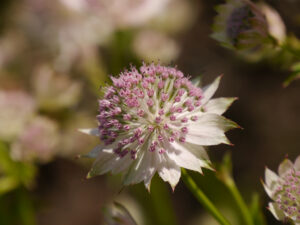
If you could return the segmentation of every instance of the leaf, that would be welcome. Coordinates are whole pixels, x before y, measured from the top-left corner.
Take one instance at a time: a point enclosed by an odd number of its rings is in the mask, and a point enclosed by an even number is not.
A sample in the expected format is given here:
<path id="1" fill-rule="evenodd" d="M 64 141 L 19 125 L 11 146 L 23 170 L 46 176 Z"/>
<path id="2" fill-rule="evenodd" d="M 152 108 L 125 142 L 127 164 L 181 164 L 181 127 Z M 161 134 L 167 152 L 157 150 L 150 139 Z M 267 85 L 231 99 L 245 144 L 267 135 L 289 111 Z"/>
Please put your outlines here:
<path id="1" fill-rule="evenodd" d="M 253 193 L 255 194 L 252 197 L 252 201 L 250 207 L 250 212 L 251 214 L 255 225 L 267 225 L 262 210 L 261 204 L 259 199 L 259 195 L 257 193 Z"/>
<path id="2" fill-rule="evenodd" d="M 290 85 L 291 82 L 297 79 L 300 79 L 300 62 L 299 62 L 295 64 L 291 67 L 291 70 L 292 72 L 284 82 L 283 84 L 285 88 L 286 87 L 289 85 Z"/>
<path id="3" fill-rule="evenodd" d="M 20 162 L 15 161 L 10 157 L 9 150 L 7 145 L 1 142 L 0 143 L 0 174 L 2 175 L 0 179 L 0 194 L 3 194 L 14 189 L 20 185 L 24 185 L 28 187 L 32 184 L 34 178 L 36 173 L 36 169 L 34 165 L 30 163 Z"/>

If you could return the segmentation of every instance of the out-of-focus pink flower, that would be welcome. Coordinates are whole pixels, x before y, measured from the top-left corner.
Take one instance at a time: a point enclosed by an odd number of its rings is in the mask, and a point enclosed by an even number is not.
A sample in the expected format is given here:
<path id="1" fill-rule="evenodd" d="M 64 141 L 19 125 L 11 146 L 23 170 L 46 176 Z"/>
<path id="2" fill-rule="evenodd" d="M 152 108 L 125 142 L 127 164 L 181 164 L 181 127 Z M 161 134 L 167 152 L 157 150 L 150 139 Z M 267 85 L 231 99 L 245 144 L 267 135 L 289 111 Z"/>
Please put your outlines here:
<path id="1" fill-rule="evenodd" d="M 176 59 L 178 57 L 179 53 L 179 47 L 175 40 L 168 36 L 160 32 L 153 30 L 143 30 L 137 34 L 133 42 L 133 49 L 138 56 L 143 59 L 149 62 L 154 61 L 158 59 L 163 63 L 167 63 L 172 61 Z"/>
<path id="2" fill-rule="evenodd" d="M 201 10 L 201 1 L 194 2 L 196 1 L 176 0 L 170 0 L 168 4 L 163 12 L 153 18 L 150 22 L 150 27 L 155 28 L 163 32 L 168 33 L 173 33 L 171 34 L 182 32 L 190 29 L 193 24 L 197 18 L 199 12 L 199 8 Z"/>
<path id="3" fill-rule="evenodd" d="M 11 90 L 7 91 L 1 90 L 0 93 L 0 134 L 0 139 L 7 141 L 11 141 L 12 140 L 22 133 L 29 120 L 32 118 L 35 112 L 36 106 L 34 99 L 26 93 L 20 90 Z"/>
<path id="4" fill-rule="evenodd" d="M 56 153 L 58 145 L 59 137 L 59 132 L 58 125 L 53 121 L 45 117 L 36 117 L 31 121 L 23 132 L 17 140 L 13 143 L 11 151 L 11 155 L 13 159 L 23 161 L 28 161 L 35 160 L 45 162 L 51 159 Z"/>

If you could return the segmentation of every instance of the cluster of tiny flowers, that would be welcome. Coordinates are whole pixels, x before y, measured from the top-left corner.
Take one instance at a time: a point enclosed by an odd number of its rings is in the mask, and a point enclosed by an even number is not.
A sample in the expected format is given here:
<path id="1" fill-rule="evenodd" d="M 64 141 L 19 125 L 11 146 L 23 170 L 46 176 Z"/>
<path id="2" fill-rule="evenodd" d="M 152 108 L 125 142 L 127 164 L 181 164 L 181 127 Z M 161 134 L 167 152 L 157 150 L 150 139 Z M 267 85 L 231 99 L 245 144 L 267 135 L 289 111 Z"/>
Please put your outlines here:
<path id="1" fill-rule="evenodd" d="M 189 169 L 202 173 L 201 168 L 211 168 L 209 159 L 203 146 L 216 145 L 223 143 L 230 144 L 224 133 L 228 130 L 237 127 L 235 123 L 221 116 L 236 98 L 223 98 L 211 99 L 218 87 L 220 78 L 216 79 L 211 85 L 204 89 L 198 87 L 194 84 L 180 71 L 175 68 L 152 64 L 148 65 L 144 64 L 138 69 L 133 67 L 128 71 L 123 72 L 117 77 L 111 77 L 112 85 L 103 88 L 103 96 L 99 101 L 98 129 L 83 129 L 82 132 L 100 137 L 101 144 L 97 146 L 86 156 L 96 158 L 94 165 L 88 175 L 90 177 L 108 172 L 116 173 L 125 172 L 124 184 L 131 184 L 143 181 L 148 189 L 152 178 L 156 171 L 162 179 L 170 184 L 174 188 L 178 182 L 181 175 L 180 167 Z"/>
<path id="2" fill-rule="evenodd" d="M 111 77 L 113 85 L 106 88 L 104 99 L 99 100 L 99 110 L 100 114 L 98 115 L 100 139 L 107 145 L 117 142 L 118 143 L 113 153 L 123 157 L 127 154 L 131 154 L 131 158 L 135 159 L 137 153 L 146 140 L 151 140 L 148 151 L 153 152 L 158 151 L 160 155 L 166 152 L 163 142 L 165 141 L 172 142 L 176 141 L 185 142 L 185 137 L 188 132 L 188 128 L 184 125 L 189 121 L 197 121 L 197 116 L 193 115 L 193 111 L 198 110 L 201 106 L 202 90 L 191 83 L 188 78 L 185 78 L 182 72 L 174 68 L 153 65 L 148 66 L 144 65 L 138 70 L 134 68 L 121 74 L 119 78 Z"/>
<path id="3" fill-rule="evenodd" d="M 293 218 L 295 218 L 297 222 L 300 222 L 300 171 L 296 171 L 292 169 L 288 171 L 283 178 L 279 180 L 278 185 L 279 185 L 275 191 L 274 196 L 275 200 L 278 205 L 280 209 L 284 211 L 288 217 Z"/>
<path id="4" fill-rule="evenodd" d="M 299 166 L 300 162 L 300 157 L 299 157 L 294 164 L 287 159 L 283 161 L 279 167 L 279 176 L 267 169 L 266 172 L 266 181 L 265 188 L 267 192 L 274 201 L 274 202 L 269 204 L 269 208 L 274 215 L 278 219 L 283 220 L 287 218 L 293 220 L 296 224 L 300 224 L 300 170 Z"/>

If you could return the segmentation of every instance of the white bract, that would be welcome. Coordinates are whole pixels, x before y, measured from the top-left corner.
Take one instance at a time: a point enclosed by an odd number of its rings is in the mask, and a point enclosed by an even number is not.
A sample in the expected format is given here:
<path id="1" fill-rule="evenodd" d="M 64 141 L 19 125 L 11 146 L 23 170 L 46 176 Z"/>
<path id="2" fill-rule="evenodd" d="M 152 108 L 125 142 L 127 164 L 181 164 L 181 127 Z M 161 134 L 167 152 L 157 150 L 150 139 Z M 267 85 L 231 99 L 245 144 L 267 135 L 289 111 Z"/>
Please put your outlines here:
<path id="1" fill-rule="evenodd" d="M 273 201 L 269 203 L 269 209 L 275 217 L 276 219 L 281 220 L 289 219 L 293 221 L 295 225 L 300 225 L 300 155 L 296 160 L 294 164 L 289 160 L 285 159 L 279 166 L 278 175 L 272 171 L 266 168 L 265 173 L 265 180 L 264 187 L 267 193 Z"/>
<path id="2" fill-rule="evenodd" d="M 119 78 L 111 77 L 113 84 L 104 89 L 104 96 L 99 102 L 98 129 L 84 129 L 80 131 L 99 137 L 102 143 L 90 152 L 87 156 L 96 159 L 88 177 L 106 173 L 110 171 L 114 174 L 124 172 L 124 185 L 134 184 L 144 181 L 145 186 L 149 189 L 152 177 L 157 172 L 162 179 L 170 184 L 174 190 L 181 176 L 181 167 L 202 173 L 202 168 L 211 168 L 209 159 L 204 146 L 223 144 L 231 144 L 224 134 L 228 129 L 236 128 L 237 124 L 221 116 L 236 98 L 221 98 L 211 99 L 219 85 L 220 77 L 215 80 L 211 85 L 203 89 L 194 84 L 180 71 L 174 68 L 152 64 L 148 66 L 144 64 L 139 70 L 133 68 L 120 74 Z"/>

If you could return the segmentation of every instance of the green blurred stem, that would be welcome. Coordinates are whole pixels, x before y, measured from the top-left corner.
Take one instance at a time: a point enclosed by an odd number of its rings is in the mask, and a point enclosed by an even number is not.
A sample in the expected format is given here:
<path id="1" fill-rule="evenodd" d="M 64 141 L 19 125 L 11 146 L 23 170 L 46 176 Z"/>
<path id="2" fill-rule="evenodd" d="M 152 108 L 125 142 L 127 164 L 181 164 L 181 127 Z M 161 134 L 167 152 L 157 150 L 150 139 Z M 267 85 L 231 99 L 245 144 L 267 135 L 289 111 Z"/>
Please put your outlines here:
<path id="1" fill-rule="evenodd" d="M 239 191 L 236 186 L 234 181 L 230 178 L 231 179 L 226 179 L 225 184 L 228 188 L 234 199 L 238 207 L 246 225 L 254 225 L 250 212 L 243 199 Z"/>
<path id="2" fill-rule="evenodd" d="M 185 169 L 182 168 L 182 178 L 184 182 L 187 187 L 193 194 L 197 199 L 210 214 L 222 225 L 231 225 L 229 221 L 224 217 L 216 207 L 208 198 L 197 185 L 194 181 L 191 176 L 189 176 Z"/>

